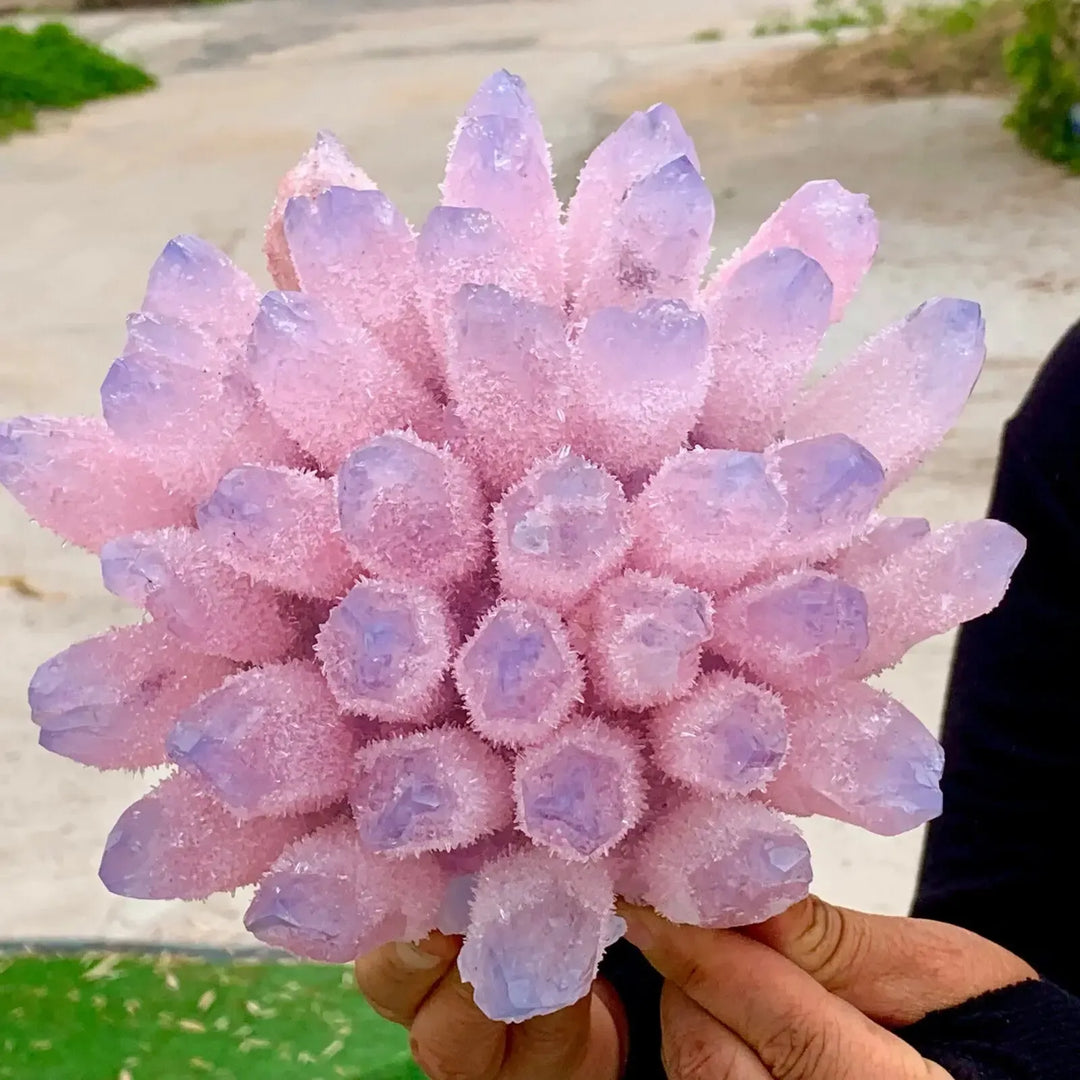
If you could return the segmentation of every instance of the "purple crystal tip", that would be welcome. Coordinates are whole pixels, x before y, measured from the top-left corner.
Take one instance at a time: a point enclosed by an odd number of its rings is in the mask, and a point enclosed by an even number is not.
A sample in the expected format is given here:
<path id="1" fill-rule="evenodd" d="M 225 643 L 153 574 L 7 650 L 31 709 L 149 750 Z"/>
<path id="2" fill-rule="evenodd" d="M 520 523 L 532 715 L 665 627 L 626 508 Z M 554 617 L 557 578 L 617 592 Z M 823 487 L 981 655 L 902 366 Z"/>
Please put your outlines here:
<path id="1" fill-rule="evenodd" d="M 302 872 L 278 871 L 264 877 L 244 917 L 245 928 L 261 940 L 328 963 L 348 963 L 357 956 L 361 913 L 355 910 L 356 900 L 346 881 Z"/>
<path id="2" fill-rule="evenodd" d="M 99 869 L 99 879 L 112 894 L 138 899 L 158 899 L 159 891 L 155 887 L 155 872 L 159 869 L 157 863 L 156 834 L 162 823 L 162 811 L 153 801 L 144 799 L 124 812 L 108 835 Z"/>

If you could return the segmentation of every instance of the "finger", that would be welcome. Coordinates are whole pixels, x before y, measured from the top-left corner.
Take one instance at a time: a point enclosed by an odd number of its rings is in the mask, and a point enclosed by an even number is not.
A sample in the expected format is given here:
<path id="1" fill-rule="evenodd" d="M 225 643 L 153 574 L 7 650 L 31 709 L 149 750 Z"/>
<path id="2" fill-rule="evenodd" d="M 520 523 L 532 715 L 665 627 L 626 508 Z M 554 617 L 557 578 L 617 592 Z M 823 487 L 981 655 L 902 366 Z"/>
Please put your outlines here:
<path id="1" fill-rule="evenodd" d="M 435 987 L 420 1006 L 410 1029 L 410 1045 L 415 1061 L 431 1080 L 503 1080 L 501 1070 L 507 1050 L 507 1025 L 490 1019 L 482 1013 L 475 1003 L 471 986 L 463 982 L 455 965 Z"/>
<path id="2" fill-rule="evenodd" d="M 646 908 L 619 908 L 628 925 L 628 937 L 664 977 L 675 984 L 752 1049 L 773 1077 L 783 1080 L 860 1080 L 872 1076 L 887 1080 L 925 1080 L 930 1076 L 943 1076 L 903 1042 L 827 990 L 789 960 L 760 943 L 733 931 L 713 931 L 671 924 Z"/>
<path id="3" fill-rule="evenodd" d="M 549 1015 L 536 1018 L 508 1029 L 509 1050 L 499 1080 L 617 1080 L 623 1069 L 623 1055 L 618 1024 L 612 1010 L 622 1008 L 598 986 L 590 995 L 571 1006 Z"/>
<path id="4" fill-rule="evenodd" d="M 750 1047 L 674 984 L 669 982 L 664 985 L 661 997 L 662 1059 L 668 1080 L 770 1080 L 769 1074 Z"/>
<path id="5" fill-rule="evenodd" d="M 827 989 L 886 1026 L 899 1026 L 914 1022 L 930 1012 L 956 1005 L 977 995 L 1038 977 L 1035 971 L 1022 960 L 1001 947 L 956 926 L 923 920 L 871 915 L 836 907 L 812 896 L 781 915 L 743 932 L 785 956 Z"/>
<path id="6" fill-rule="evenodd" d="M 354 966 L 356 982 L 359 990 L 375 1011 L 388 1020 L 406 1027 L 410 1026 L 423 1001 L 454 964 L 461 945 L 461 940 L 433 933 L 417 945 L 397 942 L 391 943 L 357 959 Z"/>

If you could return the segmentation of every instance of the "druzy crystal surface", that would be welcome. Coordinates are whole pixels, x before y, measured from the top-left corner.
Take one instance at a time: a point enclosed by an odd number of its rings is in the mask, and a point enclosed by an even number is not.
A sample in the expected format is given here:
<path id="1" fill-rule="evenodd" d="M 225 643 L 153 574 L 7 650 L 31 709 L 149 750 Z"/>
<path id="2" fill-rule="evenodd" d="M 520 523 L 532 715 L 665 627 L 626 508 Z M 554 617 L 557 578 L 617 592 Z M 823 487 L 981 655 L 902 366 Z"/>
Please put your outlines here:
<path id="1" fill-rule="evenodd" d="M 1025 546 L 1008 525 L 882 517 L 881 500 L 913 471 L 955 422 L 985 357 L 983 315 L 971 301 L 937 297 L 899 318 L 819 379 L 813 373 L 822 338 L 855 295 L 878 244 L 869 201 L 830 180 L 807 183 L 705 281 L 715 209 L 690 137 L 666 105 L 633 115 L 589 156 L 567 208 L 560 207 L 538 113 L 520 79 L 501 71 L 481 85 L 453 134 L 440 206 L 414 227 L 326 132 L 281 181 L 265 235 L 274 290 L 264 295 L 225 254 L 193 236 L 173 239 L 151 269 L 145 298 L 101 387 L 101 418 L 20 417 L 0 424 L 0 481 L 39 523 L 99 555 L 104 586 L 146 613 L 146 620 L 73 646 L 40 667 L 30 684 L 30 709 L 45 749 L 102 769 L 175 769 L 120 818 L 107 840 L 99 876 L 112 891 L 135 898 L 195 898 L 255 883 L 245 925 L 263 942 L 331 963 L 438 928 L 465 936 L 459 967 L 488 1016 L 513 1022 L 560 1009 L 587 993 L 603 951 L 621 932 L 616 895 L 702 927 L 732 927 L 766 919 L 807 894 L 811 855 L 791 818 L 820 813 L 888 836 L 920 825 L 940 811 L 941 747 L 905 706 L 865 683 L 916 643 L 995 607 Z"/>

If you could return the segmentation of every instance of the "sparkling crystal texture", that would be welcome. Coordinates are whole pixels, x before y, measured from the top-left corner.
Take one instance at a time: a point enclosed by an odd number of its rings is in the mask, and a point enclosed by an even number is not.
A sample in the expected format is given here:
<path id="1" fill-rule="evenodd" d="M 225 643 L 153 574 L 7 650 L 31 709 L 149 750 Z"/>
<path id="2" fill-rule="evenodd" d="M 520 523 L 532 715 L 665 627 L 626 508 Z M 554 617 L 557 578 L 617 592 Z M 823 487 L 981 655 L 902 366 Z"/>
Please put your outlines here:
<path id="1" fill-rule="evenodd" d="M 32 677 L 28 695 L 32 719 L 40 728 L 39 744 L 52 752 L 101 769 L 137 769 L 166 763 L 166 738 L 178 714 L 235 672 L 237 665 L 221 657 L 211 657 L 185 647 L 159 623 L 150 623 L 117 630 L 76 644 L 41 665 Z"/>
<path id="2" fill-rule="evenodd" d="M 458 728 L 443 728 L 371 743 L 357 754 L 350 796 L 353 812 L 363 845 L 369 851 L 399 856 L 464 847 L 506 825 L 510 819 L 509 776 L 503 760 L 476 735 Z"/>
<path id="3" fill-rule="evenodd" d="M 391 863 L 365 852 L 352 821 L 345 818 L 305 836 L 285 850 L 262 879 L 244 918 L 246 928 L 263 943 L 312 959 L 332 963 L 348 963 L 361 954 L 396 940 L 417 940 L 425 936 L 436 918 L 440 898 L 447 886 L 446 875 L 431 855 Z"/>
<path id="4" fill-rule="evenodd" d="M 806 896 L 812 876 L 809 849 L 796 828 L 771 808 L 752 801 L 689 799 L 681 800 L 662 815 L 641 841 L 640 872 L 644 885 L 644 899 L 670 920 L 717 929 L 757 923 L 776 915 Z"/>
<path id="5" fill-rule="evenodd" d="M 166 742 L 169 757 L 239 818 L 296 813 L 326 808 L 344 799 L 350 778 L 355 730 L 338 706 L 316 666 L 309 661 L 293 661 L 279 665 L 268 665 L 236 674 L 179 716 Z"/>
<path id="6" fill-rule="evenodd" d="M 492 524 L 497 565 L 502 588 L 511 596 L 547 604 L 560 610 L 576 605 L 597 582 L 619 568 L 631 544 L 629 511 L 622 487 L 612 475 L 575 454 L 562 454 L 540 461 L 495 507 Z"/>
<path id="7" fill-rule="evenodd" d="M 941 813 L 942 795 L 939 787 L 944 755 L 936 740 L 914 715 L 887 695 L 860 683 L 839 685 L 820 694 L 791 699 L 791 742 L 790 757 L 766 792 L 771 803 L 782 810 L 799 815 L 820 814 L 854 824 L 883 835 L 895 835 L 915 828 Z"/>
<path id="8" fill-rule="evenodd" d="M 713 604 L 708 594 L 650 574 L 631 571 L 605 583 L 596 593 L 590 622 L 591 632 L 587 655 L 589 674 L 599 694 L 615 708 L 642 709 L 667 703 L 686 694 L 693 686 L 701 670 L 701 648 L 712 635 Z"/>
<path id="9" fill-rule="evenodd" d="M 622 921 L 614 914 L 612 885 L 601 865 L 570 865 L 534 850 L 506 856 L 488 865 L 479 875 L 459 965 L 463 979 L 473 985 L 477 1005 L 492 1019 L 515 1022 L 558 1011 L 580 999 L 592 986 L 603 950 L 623 933 Z"/>
<path id="10" fill-rule="evenodd" d="M 439 701 L 439 689 L 451 655 L 451 628 L 448 614 L 439 597 L 422 587 L 364 580 L 353 587 L 331 613 L 319 632 L 314 646 L 331 690 L 344 710 L 365 714 L 382 721 L 415 724 L 431 719 Z"/>
<path id="11" fill-rule="evenodd" d="M 583 691 L 584 675 L 579 657 L 571 650 L 565 626 L 552 611 L 525 602 L 503 601 L 486 615 L 472 638 L 465 644 L 456 661 L 455 677 L 474 729 L 496 743 L 517 746 L 538 742 L 566 720 Z"/>
<path id="12" fill-rule="evenodd" d="M 636 825 L 646 807 L 641 753 L 633 741 L 619 730 L 594 719 L 574 722 L 542 745 L 526 749 L 518 756 L 515 767 L 515 792 L 519 827 L 533 842 L 571 861 L 582 861 L 611 851 Z"/>
<path id="13" fill-rule="evenodd" d="M 499 70 L 478 88 L 453 132 L 439 205 L 415 226 L 325 131 L 280 183 L 265 231 L 270 293 L 209 242 L 184 234 L 167 243 L 116 358 L 103 358 L 100 417 L 20 417 L 0 422 L 0 484 L 42 525 L 99 556 L 104 586 L 147 618 L 40 660 L 28 693 L 42 747 L 98 769 L 176 769 L 124 813 L 107 839 L 100 879 L 115 894 L 188 900 L 255 884 L 245 924 L 264 943 L 335 964 L 436 929 L 465 936 L 458 968 L 487 1016 L 514 1023 L 563 1009 L 589 992 L 603 951 L 625 929 L 614 913 L 618 896 L 702 927 L 736 927 L 765 919 L 805 896 L 812 877 L 808 847 L 785 815 L 821 814 L 887 836 L 918 827 L 941 810 L 942 748 L 906 708 L 867 683 L 917 643 L 991 610 L 1001 599 L 1025 542 L 1008 524 L 883 517 L 881 503 L 947 435 L 971 391 L 985 355 L 983 313 L 967 299 L 933 298 L 816 377 L 821 340 L 855 295 L 878 247 L 878 225 L 866 198 L 829 179 L 807 182 L 705 281 L 715 209 L 692 142 L 670 106 L 635 113 L 590 153 L 564 212 L 536 105 L 518 76 Z"/>
<path id="14" fill-rule="evenodd" d="M 339 506 L 342 532 L 348 545 L 370 572 L 445 585 L 464 579 L 482 560 L 485 547 L 483 513 L 480 495 L 471 471 L 447 452 L 405 433 L 387 433 L 359 446 L 348 456 L 338 476 Z"/>
<path id="15" fill-rule="evenodd" d="M 735 676 L 717 670 L 703 677 L 690 695 L 656 712 L 651 719 L 649 735 L 655 758 L 665 773 L 705 796 L 745 795 L 763 789 L 775 776 L 788 750 L 788 723 L 784 704 L 775 694 Z"/>

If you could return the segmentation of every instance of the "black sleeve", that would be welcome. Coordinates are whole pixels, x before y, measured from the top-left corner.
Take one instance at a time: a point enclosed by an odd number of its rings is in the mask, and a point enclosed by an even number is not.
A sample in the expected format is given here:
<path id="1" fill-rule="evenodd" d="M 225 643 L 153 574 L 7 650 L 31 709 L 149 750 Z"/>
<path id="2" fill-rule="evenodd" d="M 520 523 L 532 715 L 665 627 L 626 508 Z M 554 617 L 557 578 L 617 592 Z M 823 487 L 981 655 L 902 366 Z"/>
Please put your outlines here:
<path id="1" fill-rule="evenodd" d="M 1063 917 L 1074 907 L 1069 895 L 1080 864 L 1080 665 L 1077 654 L 1080 620 L 1080 323 L 1047 360 L 1024 404 L 1005 430 L 990 514 L 1017 527 L 1028 539 L 1028 551 L 1000 608 L 963 629 L 954 660 L 943 734 L 946 753 L 943 814 L 929 829 L 914 914 L 963 926 L 1012 950 L 1061 987 L 1080 994 L 1080 945 Z"/>
<path id="2" fill-rule="evenodd" d="M 924 1057 L 943 1066 L 954 1080 L 1075 1080 L 1080 1071 L 1080 1001 L 1050 983 L 1031 981 L 989 993 L 947 1010 L 934 1013 L 897 1033 Z"/>

